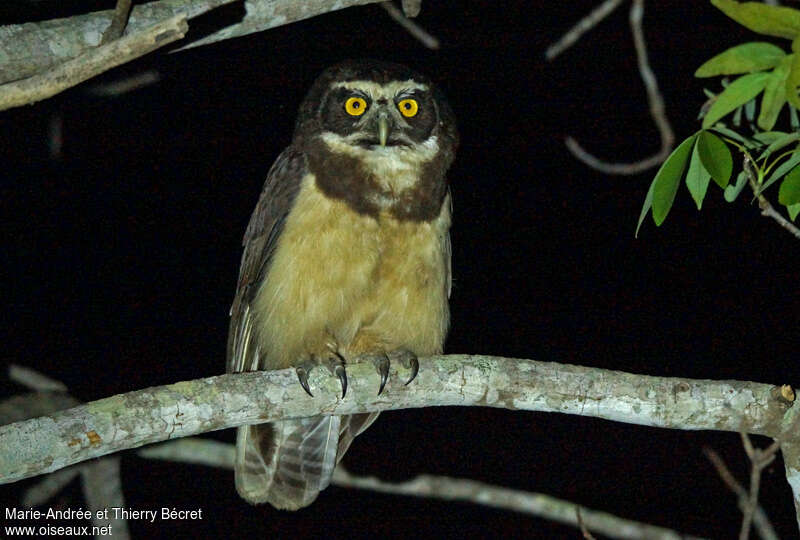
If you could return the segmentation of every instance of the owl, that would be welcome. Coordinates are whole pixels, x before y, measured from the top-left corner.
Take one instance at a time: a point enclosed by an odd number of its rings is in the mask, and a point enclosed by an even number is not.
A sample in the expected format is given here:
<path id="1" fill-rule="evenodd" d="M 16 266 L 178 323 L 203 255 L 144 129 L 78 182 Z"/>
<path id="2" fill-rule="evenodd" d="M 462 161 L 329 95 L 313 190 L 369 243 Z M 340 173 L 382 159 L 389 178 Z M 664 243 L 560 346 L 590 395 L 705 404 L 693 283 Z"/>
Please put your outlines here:
<path id="1" fill-rule="evenodd" d="M 237 289 L 231 311 L 227 367 L 230 372 L 295 368 L 302 388 L 310 395 L 308 371 L 324 365 L 341 380 L 342 398 L 346 398 L 348 362 L 373 361 L 380 378 L 379 394 L 387 382 L 390 362 L 399 362 L 411 369 L 410 383 L 418 369 L 417 357 L 441 353 L 449 324 L 451 199 L 445 175 L 454 158 L 459 138 L 452 110 L 431 80 L 400 65 L 370 60 L 349 60 L 327 69 L 316 79 L 300 108 L 292 141 L 272 166 L 246 230 Z M 237 428 L 235 479 L 238 494 L 251 503 L 268 502 L 278 509 L 294 510 L 310 505 L 329 483 L 334 469 L 355 437 L 371 425 L 379 413 L 342 416 L 318 416 Z"/>

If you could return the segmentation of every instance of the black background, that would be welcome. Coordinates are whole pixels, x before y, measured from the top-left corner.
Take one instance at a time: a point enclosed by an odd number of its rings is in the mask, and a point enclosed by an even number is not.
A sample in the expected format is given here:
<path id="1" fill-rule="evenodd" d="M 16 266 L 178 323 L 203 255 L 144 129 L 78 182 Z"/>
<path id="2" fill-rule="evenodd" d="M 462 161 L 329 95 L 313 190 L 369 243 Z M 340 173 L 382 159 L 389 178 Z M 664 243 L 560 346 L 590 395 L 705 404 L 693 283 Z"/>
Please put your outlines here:
<path id="1" fill-rule="evenodd" d="M 683 186 L 665 225 L 657 229 L 648 217 L 638 240 L 632 235 L 653 170 L 634 177 L 608 177 L 579 164 L 566 150 L 562 140 L 570 134 L 596 155 L 615 161 L 632 161 L 654 154 L 660 146 L 637 71 L 625 5 L 552 64 L 544 61 L 543 52 L 596 2 L 426 2 L 417 21 L 442 41 L 441 51 L 426 50 L 375 5 L 349 9 L 261 33 L 169 55 L 159 51 L 41 103 L 0 113 L 2 165 L 3 289 L 2 360 L 31 366 L 65 382 L 81 401 L 223 372 L 228 310 L 236 282 L 241 237 L 270 164 L 290 140 L 296 109 L 315 76 L 330 64 L 350 57 L 372 57 L 404 63 L 430 75 L 442 86 L 458 117 L 463 146 L 449 175 L 454 199 L 452 327 L 445 351 L 521 357 L 668 376 L 798 384 L 798 243 L 743 197 L 729 205 L 713 185 L 699 214 Z M 749 471 L 736 433 L 670 431 L 565 415 L 518 412 L 474 407 L 409 410 L 386 413 L 353 444 L 344 462 L 351 471 L 399 481 L 425 473 L 449 475 L 558 496 L 597 509 L 699 535 L 730 539 L 738 533 L 740 511 L 700 450 L 705 444 L 717 449 L 744 483 Z M 531 517 L 469 505 L 328 488 L 311 507 L 293 514 L 248 505 L 236 496 L 231 471 L 144 461 L 129 453 L 122 460 L 126 505 L 138 509 L 203 508 L 201 522 L 128 523 L 134 538 L 169 536 L 232 537 L 474 536 L 579 537 L 577 530 Z M 679 140 L 696 130 L 703 85 L 691 75 L 702 61 L 734 44 L 757 38 L 702 1 L 648 3 L 644 21 L 652 62 Z M 782 538 L 798 535 L 789 489 L 780 458 L 763 475 L 761 501 Z M 114 98 L 93 97 L 86 89 L 149 69 L 158 70 L 160 83 Z M 40 2 L 8 14 L 9 23 L 75 13 L 74 3 Z M 60 159 L 48 155 L 48 124 L 61 117 L 64 145 Z M 76 483 L 52 503 L 76 508 L 84 504 Z M 3 506 L 13 505 L 30 480 L 0 489 Z M 203 18 L 207 26 L 241 15 L 236 5 Z M 3 379 L 4 395 L 21 391 Z M 233 430 L 211 435 L 232 442 Z M 89 9 L 109 7 L 110 2 L 93 2 Z"/>

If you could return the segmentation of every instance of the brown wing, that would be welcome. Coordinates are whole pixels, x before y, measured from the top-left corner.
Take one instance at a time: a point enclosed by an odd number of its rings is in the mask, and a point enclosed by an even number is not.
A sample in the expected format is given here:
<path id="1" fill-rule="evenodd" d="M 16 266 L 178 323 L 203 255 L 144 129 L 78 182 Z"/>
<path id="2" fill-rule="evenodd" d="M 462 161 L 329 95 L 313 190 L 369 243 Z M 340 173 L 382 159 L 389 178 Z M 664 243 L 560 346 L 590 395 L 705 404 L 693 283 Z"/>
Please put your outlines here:
<path id="1" fill-rule="evenodd" d="M 278 238 L 282 231 L 284 223 L 299 190 L 302 179 L 307 173 L 306 156 L 292 145 L 282 152 L 269 171 L 258 202 L 249 222 L 243 239 L 244 250 L 241 262 L 237 289 L 230 313 L 230 324 L 227 353 L 227 372 L 253 371 L 259 368 L 256 339 L 252 326 L 253 322 L 250 313 L 250 304 L 266 274 Z"/>

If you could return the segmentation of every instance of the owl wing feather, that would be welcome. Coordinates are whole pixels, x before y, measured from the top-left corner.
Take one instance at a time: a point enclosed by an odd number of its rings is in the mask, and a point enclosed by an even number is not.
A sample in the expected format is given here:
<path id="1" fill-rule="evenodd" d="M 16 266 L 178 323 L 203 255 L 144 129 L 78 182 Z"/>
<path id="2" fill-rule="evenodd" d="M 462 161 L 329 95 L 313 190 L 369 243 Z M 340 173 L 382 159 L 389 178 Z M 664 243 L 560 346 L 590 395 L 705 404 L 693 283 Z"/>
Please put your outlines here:
<path id="1" fill-rule="evenodd" d="M 293 146 L 289 146 L 279 156 L 269 171 L 256 207 L 252 214 L 243 239 L 244 250 L 241 261 L 237 289 L 230 313 L 230 326 L 227 357 L 227 372 L 253 371 L 259 368 L 256 352 L 250 305 L 256 294 L 258 287 L 264 278 L 286 219 L 300 189 L 301 182 L 307 171 L 307 164 L 304 154 Z"/>

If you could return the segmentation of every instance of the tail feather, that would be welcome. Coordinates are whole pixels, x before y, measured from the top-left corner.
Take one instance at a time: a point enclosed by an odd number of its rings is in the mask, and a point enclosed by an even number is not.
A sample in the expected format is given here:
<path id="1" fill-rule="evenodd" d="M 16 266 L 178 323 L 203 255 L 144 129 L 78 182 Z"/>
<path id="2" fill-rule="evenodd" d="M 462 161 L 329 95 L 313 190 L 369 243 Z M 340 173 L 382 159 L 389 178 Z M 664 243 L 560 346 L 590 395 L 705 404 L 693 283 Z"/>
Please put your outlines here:
<path id="1" fill-rule="evenodd" d="M 238 428 L 235 473 L 237 490 L 243 498 L 252 503 L 268 502 L 278 509 L 294 510 L 310 505 L 322 490 L 329 485 L 337 460 L 341 416 L 319 416 Z"/>

